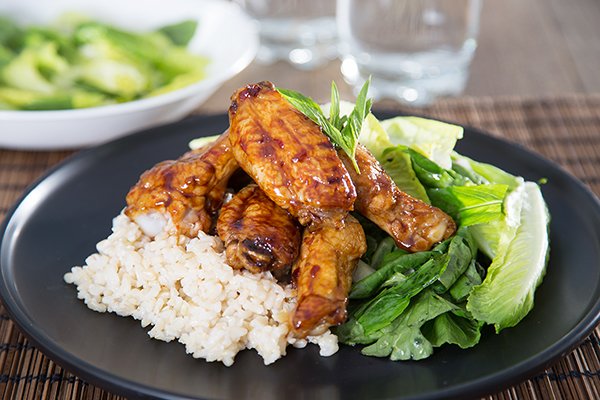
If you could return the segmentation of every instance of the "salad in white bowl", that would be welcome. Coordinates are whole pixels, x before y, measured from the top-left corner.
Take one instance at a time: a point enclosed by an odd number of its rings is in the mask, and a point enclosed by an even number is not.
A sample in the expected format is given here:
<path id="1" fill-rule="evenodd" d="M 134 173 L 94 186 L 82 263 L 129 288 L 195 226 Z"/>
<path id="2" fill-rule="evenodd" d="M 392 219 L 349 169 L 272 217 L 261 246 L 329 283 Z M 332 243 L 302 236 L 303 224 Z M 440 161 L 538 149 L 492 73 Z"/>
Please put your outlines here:
<path id="1" fill-rule="evenodd" d="M 254 25 L 234 3 L 215 0 L 185 0 L 161 1 L 109 0 L 101 2 L 70 0 L 48 1 L 8 0 L 0 3 L 0 16 L 29 35 L 18 44 L 18 53 L 6 43 L 2 43 L 3 56 L 0 61 L 0 89 L 7 89 L 0 99 L 0 147 L 31 149 L 61 149 L 95 145 L 144 128 L 176 120 L 186 115 L 210 96 L 224 82 L 245 68 L 254 58 L 259 43 Z M 42 40 L 30 31 L 57 32 L 66 35 L 85 23 L 87 29 L 79 29 L 76 49 L 86 61 L 94 60 L 95 68 L 57 59 L 57 44 Z M 77 96 L 64 96 L 65 76 L 77 76 Z M 130 40 L 125 44 L 89 37 L 107 31 Z M 188 66 L 168 76 L 164 74 L 164 64 L 177 63 L 178 56 L 185 60 L 179 64 Z M 69 72 L 54 80 L 49 76 L 57 66 Z M 28 53 L 37 45 L 36 61 L 27 63 Z M 55 56 L 51 63 L 37 62 L 46 56 Z M 24 65 L 31 67 L 29 75 L 21 75 Z M 30 92 L 41 92 L 41 101 Z M 23 93 L 36 101 L 24 101 Z M 130 65 L 123 58 L 138 60 Z M 114 74 L 116 64 L 119 68 L 120 76 Z M 149 52 L 143 52 L 142 46 L 148 46 Z"/>

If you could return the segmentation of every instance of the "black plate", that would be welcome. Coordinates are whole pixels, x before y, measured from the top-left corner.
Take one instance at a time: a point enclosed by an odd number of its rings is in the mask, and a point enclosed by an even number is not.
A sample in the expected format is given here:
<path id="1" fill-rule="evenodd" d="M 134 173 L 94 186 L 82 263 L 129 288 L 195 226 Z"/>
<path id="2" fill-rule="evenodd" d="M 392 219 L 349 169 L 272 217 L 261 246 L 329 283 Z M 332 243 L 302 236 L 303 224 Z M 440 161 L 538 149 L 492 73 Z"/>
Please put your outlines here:
<path id="1" fill-rule="evenodd" d="M 535 309 L 518 326 L 496 335 L 490 329 L 485 331 L 480 344 L 467 351 L 449 345 L 437 350 L 431 358 L 416 362 L 396 362 L 362 356 L 357 349 L 342 346 L 337 355 L 322 359 L 315 348 L 300 350 L 290 349 L 288 356 L 267 367 L 253 350 L 240 353 L 231 368 L 186 356 L 183 345 L 151 340 L 136 320 L 92 312 L 77 299 L 75 287 L 64 283 L 61 276 L 74 265 L 81 265 L 86 257 L 95 251 L 95 243 L 110 234 L 111 220 L 124 206 L 125 195 L 142 171 L 161 160 L 177 157 L 185 151 L 188 141 L 194 137 L 219 133 L 227 126 L 227 117 L 221 116 L 195 118 L 147 131 L 81 153 L 62 164 L 33 186 L 7 217 L 2 228 L 3 235 L 0 250 L 0 293 L 10 314 L 23 331 L 50 357 L 85 379 L 111 391 L 132 397 L 191 398 L 370 398 L 411 397 L 425 399 L 474 396 L 487 393 L 524 379 L 565 354 L 591 331 L 597 323 L 600 309 L 600 207 L 596 198 L 579 182 L 548 161 L 517 146 L 468 128 L 457 149 L 464 154 L 500 167 L 531 180 L 549 178 L 542 190 L 551 210 L 551 256 L 547 275 L 537 293 Z"/>

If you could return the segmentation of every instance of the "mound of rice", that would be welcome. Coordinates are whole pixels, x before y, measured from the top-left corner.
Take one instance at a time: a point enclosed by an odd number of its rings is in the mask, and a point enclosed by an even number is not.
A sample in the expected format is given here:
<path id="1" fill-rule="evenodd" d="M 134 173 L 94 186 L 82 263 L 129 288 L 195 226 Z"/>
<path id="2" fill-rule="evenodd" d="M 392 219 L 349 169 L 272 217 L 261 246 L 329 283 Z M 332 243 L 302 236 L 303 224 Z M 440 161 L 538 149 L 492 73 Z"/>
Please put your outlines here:
<path id="1" fill-rule="evenodd" d="M 143 234 L 138 225 L 121 213 L 113 221 L 113 234 L 97 244 L 98 253 L 93 254 L 85 260 L 86 265 L 74 267 L 64 275 L 64 281 L 77 285 L 78 295 L 90 309 L 100 312 L 113 312 L 122 316 L 130 316 L 140 321 L 143 327 L 152 326 L 148 333 L 153 338 L 166 341 L 177 340 L 185 345 L 186 351 L 194 357 L 231 365 L 237 353 L 246 348 L 256 350 L 267 365 L 285 355 L 288 343 L 302 348 L 309 342 L 319 344 L 321 356 L 331 355 L 338 350 L 337 337 L 329 332 L 303 340 L 297 340 L 289 336 L 288 317 L 295 305 L 294 291 L 290 285 L 283 287 L 268 273 L 257 274 L 235 270 L 226 264 L 219 238 L 201 233 L 193 239 L 176 234 L 171 223 L 153 239 Z"/>

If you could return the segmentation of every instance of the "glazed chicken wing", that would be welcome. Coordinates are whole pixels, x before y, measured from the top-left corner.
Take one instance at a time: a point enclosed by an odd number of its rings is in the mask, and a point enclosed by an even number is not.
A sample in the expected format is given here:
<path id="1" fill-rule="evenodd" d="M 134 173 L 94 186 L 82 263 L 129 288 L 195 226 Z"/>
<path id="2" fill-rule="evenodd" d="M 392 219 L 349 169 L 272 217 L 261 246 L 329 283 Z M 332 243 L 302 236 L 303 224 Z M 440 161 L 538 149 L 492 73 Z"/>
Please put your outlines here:
<path id="1" fill-rule="evenodd" d="M 356 161 L 361 171 L 360 175 L 353 169 L 349 159 L 340 151 L 340 157 L 344 162 L 350 174 L 357 191 L 355 206 L 358 211 L 392 236 L 398 246 L 412 252 L 427 250 L 437 243 L 451 236 L 456 231 L 456 226 L 452 218 L 439 209 L 429 205 L 401 191 L 365 146 L 359 145 L 356 151 Z"/>
<path id="2" fill-rule="evenodd" d="M 234 93 L 229 111 L 230 121 L 230 139 L 234 156 L 239 164 L 256 182 L 265 193 L 278 205 L 297 217 L 303 226 L 312 220 L 322 218 L 327 215 L 352 210 L 356 194 L 349 175 L 328 138 L 323 134 L 318 126 L 298 111 L 277 92 L 271 82 L 262 82 L 257 84 L 249 85 Z"/>
<path id="3" fill-rule="evenodd" d="M 346 310 L 347 298 L 352 279 L 352 274 L 360 258 L 366 250 L 366 242 L 364 232 L 359 222 L 351 214 L 342 219 L 333 218 L 325 220 L 318 224 L 312 224 L 304 231 L 300 255 L 292 270 L 292 278 L 297 287 L 297 295 L 298 303 L 291 322 L 294 335 L 298 337 L 303 337 L 310 334 L 315 335 L 321 333 L 330 326 L 343 323 L 346 319 Z"/>
<path id="4" fill-rule="evenodd" d="M 200 230 L 206 232 L 211 228 L 213 216 L 222 203 L 228 179 L 238 167 L 230 148 L 227 131 L 214 142 L 199 149 L 188 152 L 178 159 L 161 162 L 142 174 L 139 181 L 130 190 L 126 198 L 127 206 L 125 213 L 137 222 L 148 235 L 153 236 L 159 232 L 165 222 L 164 213 L 169 214 L 178 231 L 191 237 L 195 236 Z"/>
<path id="5" fill-rule="evenodd" d="M 292 265 L 298 255 L 301 239 L 300 229 L 294 218 L 286 211 L 269 199 L 257 185 L 249 185 L 236 194 L 231 200 L 222 207 L 217 223 L 218 236 L 225 242 L 227 263 L 238 270 L 244 268 L 253 272 L 271 271 L 276 278 L 283 280 L 289 272 Z"/>

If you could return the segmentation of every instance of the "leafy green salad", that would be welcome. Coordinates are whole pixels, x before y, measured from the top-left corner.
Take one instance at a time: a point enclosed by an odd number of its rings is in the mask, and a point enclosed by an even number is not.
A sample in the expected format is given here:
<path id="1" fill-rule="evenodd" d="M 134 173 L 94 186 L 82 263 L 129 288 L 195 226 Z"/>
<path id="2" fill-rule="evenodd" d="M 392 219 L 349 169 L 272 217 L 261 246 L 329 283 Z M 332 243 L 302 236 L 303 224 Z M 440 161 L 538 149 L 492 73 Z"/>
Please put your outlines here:
<path id="1" fill-rule="evenodd" d="M 369 149 L 401 190 L 443 210 L 454 218 L 458 227 L 456 234 L 429 251 L 409 253 L 397 247 L 393 239 L 371 222 L 357 214 L 367 236 L 368 250 L 359 263 L 349 297 L 349 319 L 335 330 L 340 342 L 351 345 L 364 345 L 361 351 L 365 355 L 390 358 L 394 360 L 417 360 L 429 357 L 435 348 L 448 343 L 464 348 L 472 347 L 480 341 L 482 328 L 487 325 L 494 326 L 496 332 L 517 325 L 533 308 L 535 291 L 544 277 L 549 253 L 548 227 L 550 218 L 539 185 L 508 173 L 492 165 L 476 161 L 454 151 L 455 143 L 464 136 L 462 127 L 434 120 L 410 116 L 402 116 L 380 121 L 370 111 L 371 101 L 366 99 L 368 81 L 357 97 L 356 104 L 340 103 L 336 87 L 332 84 L 332 102 L 321 108 L 314 101 L 294 91 L 277 89 L 291 104 L 322 127 L 323 132 L 352 158 L 358 141 Z"/>
<path id="2" fill-rule="evenodd" d="M 50 110 L 84 108 L 125 102 L 166 93 L 189 85 L 204 78 L 208 58 L 190 53 L 186 48 L 196 31 L 197 21 L 188 20 L 147 32 L 131 32 L 75 14 L 66 14 L 51 25 L 21 27 L 11 18 L 0 16 L 0 109 L 11 110 Z"/>

